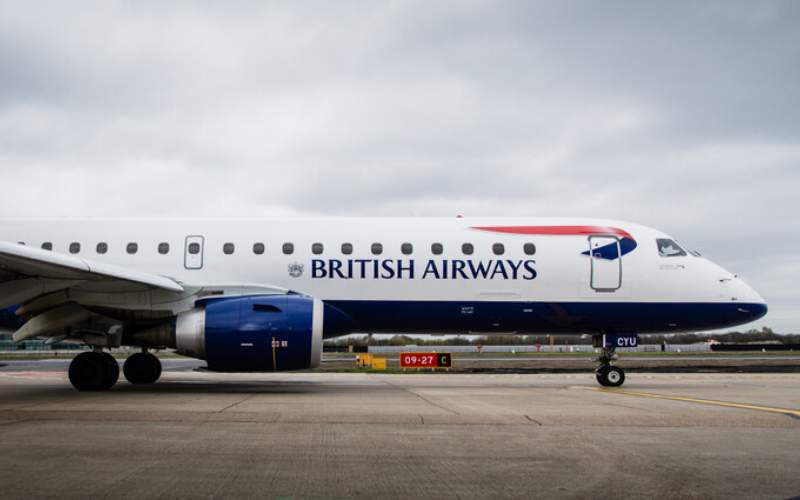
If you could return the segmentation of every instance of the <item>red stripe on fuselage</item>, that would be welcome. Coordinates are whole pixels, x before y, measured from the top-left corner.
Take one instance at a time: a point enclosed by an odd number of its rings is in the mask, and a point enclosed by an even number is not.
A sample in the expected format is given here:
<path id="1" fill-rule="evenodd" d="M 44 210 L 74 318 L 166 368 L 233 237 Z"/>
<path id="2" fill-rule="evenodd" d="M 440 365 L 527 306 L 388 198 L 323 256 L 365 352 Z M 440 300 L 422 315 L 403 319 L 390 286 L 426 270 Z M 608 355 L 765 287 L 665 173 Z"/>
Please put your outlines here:
<path id="1" fill-rule="evenodd" d="M 471 228 L 484 231 L 513 234 L 534 235 L 615 235 L 625 238 L 634 239 L 627 231 L 622 229 L 613 227 L 593 226 L 484 226 Z"/>

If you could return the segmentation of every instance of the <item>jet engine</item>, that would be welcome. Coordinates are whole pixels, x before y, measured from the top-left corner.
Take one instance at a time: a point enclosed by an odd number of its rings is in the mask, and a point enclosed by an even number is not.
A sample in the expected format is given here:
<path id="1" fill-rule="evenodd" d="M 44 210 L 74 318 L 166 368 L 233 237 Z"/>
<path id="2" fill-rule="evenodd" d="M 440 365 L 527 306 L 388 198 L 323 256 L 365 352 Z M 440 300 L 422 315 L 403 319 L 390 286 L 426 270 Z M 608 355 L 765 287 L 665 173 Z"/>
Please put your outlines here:
<path id="1" fill-rule="evenodd" d="M 321 360 L 323 329 L 323 302 L 307 296 L 292 293 L 285 295 L 268 295 L 205 299 L 197 303 L 195 309 L 178 314 L 175 325 L 175 338 L 176 350 L 180 353 L 207 361 L 209 370 L 218 371 L 279 371 L 305 369 L 317 367 Z"/>

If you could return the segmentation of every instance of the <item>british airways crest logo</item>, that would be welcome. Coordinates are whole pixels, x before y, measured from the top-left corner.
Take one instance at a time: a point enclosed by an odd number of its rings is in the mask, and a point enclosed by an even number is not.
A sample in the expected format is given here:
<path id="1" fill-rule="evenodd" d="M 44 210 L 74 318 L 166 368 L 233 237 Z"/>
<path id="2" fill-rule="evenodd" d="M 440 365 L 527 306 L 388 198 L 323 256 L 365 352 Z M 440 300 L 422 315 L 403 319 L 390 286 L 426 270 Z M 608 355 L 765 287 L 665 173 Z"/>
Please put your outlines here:
<path id="1" fill-rule="evenodd" d="M 303 274 L 304 268 L 303 263 L 295 262 L 288 265 L 288 272 L 291 277 L 298 278 Z"/>

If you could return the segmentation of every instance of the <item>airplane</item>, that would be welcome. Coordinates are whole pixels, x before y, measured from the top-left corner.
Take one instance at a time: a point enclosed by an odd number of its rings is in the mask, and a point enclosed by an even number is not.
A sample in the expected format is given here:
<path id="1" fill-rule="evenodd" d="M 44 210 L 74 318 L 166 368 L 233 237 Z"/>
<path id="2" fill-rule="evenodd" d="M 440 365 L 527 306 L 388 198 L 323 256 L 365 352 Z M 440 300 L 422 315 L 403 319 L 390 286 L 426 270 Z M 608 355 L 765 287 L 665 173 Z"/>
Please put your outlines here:
<path id="1" fill-rule="evenodd" d="M 152 384 L 161 377 L 161 364 L 151 350 L 170 348 L 184 355 L 205 360 L 209 370 L 226 372 L 312 369 L 320 365 L 323 340 L 352 333 L 470 334 L 591 334 L 599 353 L 596 381 L 604 386 L 621 386 L 626 378 L 623 369 L 613 364 L 618 346 L 636 345 L 639 334 L 714 330 L 758 320 L 768 312 L 765 300 L 741 279 L 660 231 L 643 225 L 613 220 L 566 218 L 457 218 L 378 218 L 271 220 L 241 219 L 0 219 L 0 318 L 16 342 L 34 338 L 79 342 L 92 347 L 74 358 L 69 367 L 69 380 L 78 391 L 108 390 L 119 380 L 119 365 L 107 349 L 130 345 L 140 350 L 127 358 L 121 371 L 132 384 Z"/>

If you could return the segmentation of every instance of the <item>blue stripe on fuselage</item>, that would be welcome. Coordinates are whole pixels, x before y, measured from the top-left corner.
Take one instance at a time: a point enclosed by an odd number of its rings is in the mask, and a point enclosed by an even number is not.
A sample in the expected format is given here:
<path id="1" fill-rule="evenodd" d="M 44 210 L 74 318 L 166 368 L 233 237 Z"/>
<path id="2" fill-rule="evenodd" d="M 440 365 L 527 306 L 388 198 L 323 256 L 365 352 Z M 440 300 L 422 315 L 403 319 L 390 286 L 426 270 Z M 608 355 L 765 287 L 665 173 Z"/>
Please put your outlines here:
<path id="1" fill-rule="evenodd" d="M 466 333 L 475 332 L 568 333 L 616 332 L 621 333 L 661 333 L 710 330 L 731 327 L 757 320 L 767 314 L 766 304 L 733 302 L 717 303 L 585 302 L 520 302 L 327 300 L 326 300 L 324 334 L 326 338 L 354 332 L 385 333 Z M 25 321 L 15 314 L 17 306 L 0 310 L 0 328 L 16 331 Z"/>
<path id="2" fill-rule="evenodd" d="M 708 330 L 730 327 L 754 321 L 767 313 L 766 304 L 728 303 L 573 302 L 384 301 L 356 300 L 330 300 L 324 302 L 353 319 L 352 332 L 387 333 L 461 333 L 506 332 L 529 333 L 661 333 Z M 342 334 L 325 328 L 325 336 L 330 337 Z"/>

